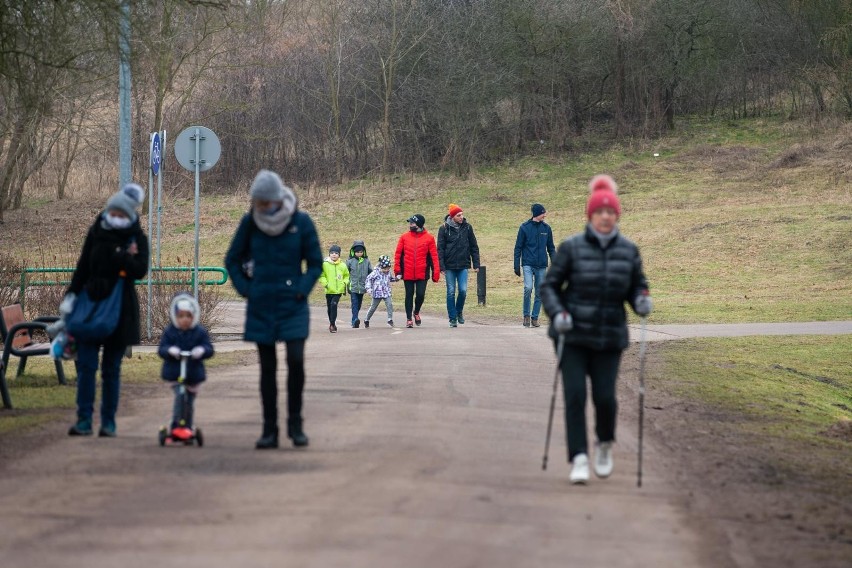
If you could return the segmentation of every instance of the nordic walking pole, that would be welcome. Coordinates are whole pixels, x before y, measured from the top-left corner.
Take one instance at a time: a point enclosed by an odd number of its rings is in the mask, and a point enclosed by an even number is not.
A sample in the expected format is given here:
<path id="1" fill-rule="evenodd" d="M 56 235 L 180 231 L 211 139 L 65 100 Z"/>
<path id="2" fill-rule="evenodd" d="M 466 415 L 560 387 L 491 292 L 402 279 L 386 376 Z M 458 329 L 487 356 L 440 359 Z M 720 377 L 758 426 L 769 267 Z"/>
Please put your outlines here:
<path id="1" fill-rule="evenodd" d="M 561 367 L 561 361 L 564 343 L 564 334 L 560 333 L 557 346 L 557 362 L 549 414 L 545 447 L 542 466 L 542 470 L 546 472 L 550 441 L 555 408 L 555 403 Z"/>
<path id="2" fill-rule="evenodd" d="M 638 439 L 638 459 L 637 482 L 637 487 L 642 487 L 642 460 L 643 454 L 642 450 L 643 442 L 644 402 L 645 389 L 644 380 L 644 375 L 646 352 L 646 331 L 647 317 L 643 316 L 641 320 L 640 345 L 640 351 L 639 355 L 640 359 L 639 382 L 639 416 Z"/>

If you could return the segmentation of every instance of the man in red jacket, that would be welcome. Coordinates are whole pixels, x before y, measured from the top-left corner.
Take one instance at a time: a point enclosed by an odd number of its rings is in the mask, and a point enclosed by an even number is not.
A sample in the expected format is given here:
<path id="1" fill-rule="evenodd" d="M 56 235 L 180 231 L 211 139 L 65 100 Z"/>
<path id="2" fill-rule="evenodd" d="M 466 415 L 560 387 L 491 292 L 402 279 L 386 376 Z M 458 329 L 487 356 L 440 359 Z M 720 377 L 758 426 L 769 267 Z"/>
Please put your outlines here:
<path id="1" fill-rule="evenodd" d="M 427 282 L 431 275 L 433 282 L 439 282 L 440 276 L 440 266 L 435 238 L 424 228 L 425 222 L 424 215 L 416 214 L 407 219 L 409 226 L 409 231 L 401 235 L 396 248 L 394 265 L 396 269 L 396 279 L 403 279 L 405 290 L 406 327 L 410 328 L 421 325 L 420 310 L 424 301 Z"/>

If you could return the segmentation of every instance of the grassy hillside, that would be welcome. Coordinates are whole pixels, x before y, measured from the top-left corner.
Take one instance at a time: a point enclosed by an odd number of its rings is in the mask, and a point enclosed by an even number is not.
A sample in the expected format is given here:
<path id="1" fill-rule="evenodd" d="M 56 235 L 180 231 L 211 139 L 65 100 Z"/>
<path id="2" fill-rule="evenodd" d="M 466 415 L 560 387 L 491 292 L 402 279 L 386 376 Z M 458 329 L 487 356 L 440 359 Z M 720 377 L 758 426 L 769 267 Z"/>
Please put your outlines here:
<path id="1" fill-rule="evenodd" d="M 508 165 L 481 169 L 468 181 L 440 175 L 401 176 L 386 184 L 363 181 L 322 189 L 296 188 L 304 207 L 316 220 L 324 249 L 336 242 L 346 250 L 354 239 L 365 239 L 370 257 L 393 253 L 398 235 L 408 229 L 404 219 L 416 212 L 426 215 L 428 229 L 435 235 L 451 201 L 460 204 L 476 231 L 488 275 L 487 307 L 476 307 L 475 284 L 469 292 L 470 315 L 520 317 L 522 281 L 512 273 L 513 246 L 519 224 L 528 218 L 531 203 L 544 203 L 557 240 L 583 229 L 587 179 L 598 172 L 611 173 L 620 184 L 623 210 L 621 230 L 640 245 L 656 304 L 653 323 L 776 321 L 847 319 L 852 313 L 852 183 L 852 124 L 817 129 L 807 125 L 761 120 L 729 122 L 682 122 L 677 134 L 655 141 L 629 141 L 596 151 L 527 158 Z M 31 266 L 73 265 L 85 229 L 102 203 L 39 202 L 10 217 L 3 230 L 4 252 L 7 248 Z M 202 263 L 219 266 L 237 222 L 248 204 L 247 187 L 237 188 L 234 195 L 204 195 L 202 211 Z M 163 264 L 188 264 L 193 256 L 192 199 L 168 194 L 164 197 Z M 443 314 L 444 285 L 429 285 L 424 313 Z M 14 234 L 30 234 L 35 251 L 24 252 L 25 241 L 5 238 Z M 42 231 L 60 224 L 59 237 L 45 242 Z M 316 291 L 313 301 L 323 303 Z"/>

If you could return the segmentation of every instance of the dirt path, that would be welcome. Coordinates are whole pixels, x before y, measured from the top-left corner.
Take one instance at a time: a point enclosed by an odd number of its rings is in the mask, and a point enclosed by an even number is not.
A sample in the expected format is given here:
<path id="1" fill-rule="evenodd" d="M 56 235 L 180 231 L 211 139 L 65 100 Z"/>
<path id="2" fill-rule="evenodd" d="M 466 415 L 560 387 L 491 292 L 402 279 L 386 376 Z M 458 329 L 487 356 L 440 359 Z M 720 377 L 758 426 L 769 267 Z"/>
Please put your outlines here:
<path id="1" fill-rule="evenodd" d="M 197 402 L 197 416 L 208 440 L 204 448 L 160 448 L 155 433 L 170 409 L 170 392 L 125 395 L 116 440 L 66 438 L 63 425 L 13 462 L 0 465 L 0 565 L 5 567 L 266 566 L 374 566 L 512 567 L 525 566 L 758 567 L 744 525 L 721 524 L 707 517 L 712 508 L 673 467 L 672 449 L 647 429 L 643 489 L 636 488 L 636 348 L 630 348 L 622 368 L 616 471 L 611 479 L 576 488 L 568 484 L 563 422 L 556 422 L 547 473 L 540 469 L 555 360 L 544 330 L 473 321 L 450 331 L 442 318 L 425 318 L 423 328 L 391 330 L 376 321 L 372 330 L 343 328 L 337 335 L 325 334 L 321 311 L 316 311 L 310 340 L 305 417 L 311 448 L 260 452 L 253 449 L 260 422 L 255 363 L 214 374 Z M 655 327 L 655 333 L 673 336 L 674 330 Z M 233 340 L 221 345 L 236 349 L 246 345 Z"/>

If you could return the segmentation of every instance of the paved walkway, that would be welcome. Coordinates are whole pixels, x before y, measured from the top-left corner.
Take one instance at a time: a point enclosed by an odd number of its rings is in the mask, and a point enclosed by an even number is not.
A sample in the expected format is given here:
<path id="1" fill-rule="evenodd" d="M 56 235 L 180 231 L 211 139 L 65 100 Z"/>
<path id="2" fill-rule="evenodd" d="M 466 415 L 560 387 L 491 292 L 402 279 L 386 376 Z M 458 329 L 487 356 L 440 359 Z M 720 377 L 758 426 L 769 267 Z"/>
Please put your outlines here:
<path id="1" fill-rule="evenodd" d="M 24 459 L 2 466 L 3 489 L 0 496 L 0 565 L 5 567 L 74 568 L 148 568 L 152 566 L 310 568 L 499 568 L 575 566 L 596 567 L 727 567 L 714 559 L 729 550 L 703 529 L 685 505 L 688 497 L 678 492 L 647 435 L 642 490 L 636 488 L 635 396 L 625 387 L 615 471 L 610 480 L 593 479 L 587 487 L 570 486 L 561 412 L 557 412 L 547 472 L 541 469 L 547 414 L 554 374 L 554 354 L 544 328 L 481 325 L 474 321 L 450 330 L 444 317 L 424 313 L 422 327 L 395 330 L 377 322 L 371 329 L 343 327 L 331 335 L 319 309 L 306 351 L 305 427 L 312 444 L 304 452 L 291 448 L 285 437 L 278 451 L 258 452 L 253 446 L 260 429 L 256 363 L 212 371 L 196 402 L 196 419 L 206 435 L 204 448 L 160 448 L 155 434 L 173 405 L 168 390 L 123 398 L 116 439 L 66 437 L 63 427 L 49 444 L 32 450 Z M 280 398 L 284 415 L 284 365 L 279 367 Z"/>
<path id="2" fill-rule="evenodd" d="M 554 377 L 554 352 L 543 328 L 477 323 L 473 313 L 465 325 L 449 330 L 444 317 L 424 313 L 422 328 L 391 329 L 377 322 L 372 329 L 341 327 L 338 334 L 328 334 L 323 310 L 313 310 L 313 335 L 307 344 L 306 429 L 312 444 L 304 451 L 292 449 L 285 438 L 280 450 L 260 452 L 252 447 L 260 429 L 257 364 L 218 369 L 209 378 L 196 402 L 196 419 L 205 432 L 204 448 L 159 447 L 156 432 L 172 408 L 170 391 L 123 397 L 116 439 L 66 437 L 63 430 L 16 462 L 2 464 L 3 490 L 0 494 L 0 563 L 5 568 L 148 568 L 152 566 L 316 568 L 499 568 L 575 566 L 617 568 L 743 568 L 757 565 L 747 547 L 738 546 L 736 536 L 718 534 L 690 504 L 693 497 L 676 483 L 666 465 L 671 449 L 657 446 L 651 428 L 644 437 L 643 488 L 636 488 L 637 424 L 634 357 L 624 363 L 614 473 L 608 480 L 592 479 L 586 487 L 570 486 L 560 400 L 546 473 L 541 468 L 548 409 Z M 659 339 L 781 330 L 771 326 L 652 326 Z M 833 324 L 792 324 L 782 329 L 788 333 L 849 333 L 849 323 Z M 239 333 L 242 306 L 232 303 L 217 333 Z M 217 349 L 254 347 L 238 341 L 223 341 Z M 284 370 L 281 362 L 278 375 L 284 414 Z"/>
<path id="3" fill-rule="evenodd" d="M 647 341 L 660 341 L 702 337 L 734 337 L 766 335 L 827 335 L 852 334 L 852 321 L 828 321 L 822 322 L 751 323 L 733 324 L 691 324 L 647 325 L 646 335 Z M 245 312 L 245 303 L 236 301 L 222 302 L 220 322 L 212 331 L 219 338 L 216 342 L 217 350 L 224 351 L 254 349 L 254 344 L 241 341 Z M 324 308 L 314 307 L 311 311 L 313 331 L 321 330 L 328 325 Z M 630 325 L 630 340 L 639 341 L 641 334 L 640 325 Z M 490 328 L 516 328 L 521 326 L 517 324 L 495 324 L 490 322 L 485 325 Z M 142 352 L 155 350 L 152 346 L 133 348 Z M 403 322 L 405 318 L 400 314 L 396 321 Z M 471 323 L 477 326 L 476 318 L 471 316 Z M 545 327 L 538 330 L 526 330 L 540 333 Z M 343 316 L 341 320 L 345 322 L 346 313 L 341 312 Z"/>

